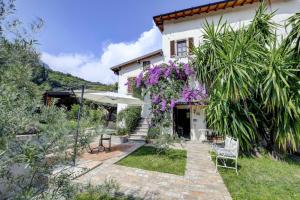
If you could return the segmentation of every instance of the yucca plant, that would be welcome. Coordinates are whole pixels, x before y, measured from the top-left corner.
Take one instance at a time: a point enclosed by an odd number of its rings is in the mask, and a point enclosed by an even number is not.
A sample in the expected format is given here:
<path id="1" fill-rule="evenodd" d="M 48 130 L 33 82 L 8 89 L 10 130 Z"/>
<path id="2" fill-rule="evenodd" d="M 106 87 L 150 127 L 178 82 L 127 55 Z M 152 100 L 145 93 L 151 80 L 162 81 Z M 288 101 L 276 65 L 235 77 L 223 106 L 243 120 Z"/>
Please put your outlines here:
<path id="1" fill-rule="evenodd" d="M 295 59 L 299 62 L 300 60 L 300 13 L 296 13 L 296 14 L 292 16 L 289 18 L 286 26 L 288 29 L 291 28 L 291 30 L 288 35 L 288 36 L 286 39 L 285 47 L 290 49 Z"/>
<path id="2" fill-rule="evenodd" d="M 300 141 L 299 120 L 299 100 L 295 97 L 299 94 L 300 88 L 298 75 L 299 71 L 296 57 L 299 39 L 299 25 L 298 14 L 288 20 L 293 28 L 289 38 L 280 43 L 276 31 L 279 26 L 271 20 L 275 13 L 268 13 L 266 4 L 261 3 L 252 22 L 247 26 L 242 26 L 237 30 L 221 20 L 217 24 L 206 22 L 204 25 L 203 43 L 193 51 L 195 55 L 194 64 L 197 69 L 197 73 L 199 81 L 205 84 L 209 93 L 209 103 L 206 109 L 207 117 L 207 122 L 210 127 L 217 130 L 224 135 L 229 135 L 239 138 L 242 150 L 247 151 L 251 151 L 262 141 L 267 144 L 266 146 L 270 151 L 279 150 L 295 150 Z M 289 41 L 291 45 L 290 49 L 286 45 Z"/>

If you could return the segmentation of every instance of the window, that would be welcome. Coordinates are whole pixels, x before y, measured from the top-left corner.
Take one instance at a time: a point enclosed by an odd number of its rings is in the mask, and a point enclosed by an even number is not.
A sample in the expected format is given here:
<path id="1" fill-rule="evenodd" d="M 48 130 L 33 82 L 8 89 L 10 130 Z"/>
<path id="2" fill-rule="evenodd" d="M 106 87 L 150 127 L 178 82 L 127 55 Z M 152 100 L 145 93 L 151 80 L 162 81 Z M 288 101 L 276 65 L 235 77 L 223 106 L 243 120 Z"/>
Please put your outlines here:
<path id="1" fill-rule="evenodd" d="M 148 68 L 149 67 L 150 67 L 151 62 L 149 61 L 144 61 L 142 62 L 143 70 L 144 70 Z"/>
<path id="2" fill-rule="evenodd" d="M 186 40 L 180 40 L 182 41 L 177 41 L 177 56 L 186 56 L 187 52 L 187 47 Z"/>

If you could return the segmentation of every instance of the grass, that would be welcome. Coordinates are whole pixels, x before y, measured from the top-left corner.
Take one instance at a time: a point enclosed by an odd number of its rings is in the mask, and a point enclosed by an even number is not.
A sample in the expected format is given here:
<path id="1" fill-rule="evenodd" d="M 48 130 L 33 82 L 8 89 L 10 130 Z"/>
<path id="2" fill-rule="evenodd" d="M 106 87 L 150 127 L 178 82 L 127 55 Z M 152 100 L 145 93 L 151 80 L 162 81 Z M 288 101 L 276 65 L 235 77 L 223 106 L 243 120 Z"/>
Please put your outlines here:
<path id="1" fill-rule="evenodd" d="M 266 156 L 259 158 L 255 158 L 245 157 L 239 158 L 238 162 L 240 167 L 238 176 L 236 175 L 234 170 L 231 170 L 218 168 L 221 175 L 231 195 L 234 200 L 296 200 L 300 199 L 300 164 L 290 160 L 284 161 L 276 161 Z"/>
<path id="2" fill-rule="evenodd" d="M 131 154 L 119 161 L 117 164 L 125 166 L 147 170 L 160 172 L 173 174 L 180 175 L 184 175 L 185 171 L 186 161 L 186 154 L 187 154 L 185 150 L 170 149 L 158 154 L 155 148 L 147 146 L 143 146 Z"/>

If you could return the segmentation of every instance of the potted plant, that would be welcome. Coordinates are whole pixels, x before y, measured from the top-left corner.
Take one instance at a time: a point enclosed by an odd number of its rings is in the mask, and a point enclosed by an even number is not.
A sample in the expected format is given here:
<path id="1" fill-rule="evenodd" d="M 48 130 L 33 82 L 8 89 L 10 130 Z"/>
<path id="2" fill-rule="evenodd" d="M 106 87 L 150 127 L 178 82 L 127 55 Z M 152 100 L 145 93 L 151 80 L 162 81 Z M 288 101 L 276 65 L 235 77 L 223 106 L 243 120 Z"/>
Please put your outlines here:
<path id="1" fill-rule="evenodd" d="M 112 138 L 112 143 L 124 143 L 128 142 L 128 133 L 126 128 L 118 128 L 116 132 L 114 132 L 116 133 L 112 135 L 111 140 Z"/>

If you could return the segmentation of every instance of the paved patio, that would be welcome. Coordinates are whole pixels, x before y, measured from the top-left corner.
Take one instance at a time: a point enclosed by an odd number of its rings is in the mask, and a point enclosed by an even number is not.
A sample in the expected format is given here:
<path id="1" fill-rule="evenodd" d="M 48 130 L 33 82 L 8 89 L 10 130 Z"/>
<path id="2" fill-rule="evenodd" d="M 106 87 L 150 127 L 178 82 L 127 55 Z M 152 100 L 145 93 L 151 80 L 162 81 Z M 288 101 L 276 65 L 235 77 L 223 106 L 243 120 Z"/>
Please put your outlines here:
<path id="1" fill-rule="evenodd" d="M 213 163 L 209 157 L 209 145 L 201 143 L 188 142 L 183 146 L 187 151 L 187 162 L 185 175 L 181 176 L 164 173 L 149 171 L 116 165 L 114 163 L 126 156 L 126 154 L 107 160 L 101 165 L 84 175 L 75 180 L 81 183 L 101 184 L 106 179 L 115 179 L 120 185 L 123 192 L 131 195 L 140 197 L 144 199 L 197 199 L 202 200 L 206 199 L 213 200 L 230 200 L 231 198 L 229 193 L 219 173 L 216 173 Z M 131 148 L 129 153 L 135 149 Z"/>
<path id="2" fill-rule="evenodd" d="M 141 146 L 143 144 L 133 143 L 125 143 L 123 144 L 112 144 L 111 147 L 111 151 L 108 151 L 108 150 L 90 153 L 85 149 L 81 150 L 77 157 L 76 161 L 76 165 L 71 164 L 67 165 L 62 165 L 58 166 L 53 170 L 52 174 L 55 175 L 62 172 L 71 174 L 72 179 L 76 179 L 76 178 L 81 176 L 96 168 L 103 164 L 106 160 L 109 160 L 113 158 L 118 159 L 122 158 L 122 156 L 127 155 L 133 151 Z M 97 147 L 99 142 L 97 141 L 100 139 L 95 139 L 96 142 L 91 143 L 90 145 L 93 149 L 93 147 Z M 105 147 L 108 147 L 108 144 L 104 144 Z M 70 152 L 72 151 L 71 149 Z"/>

